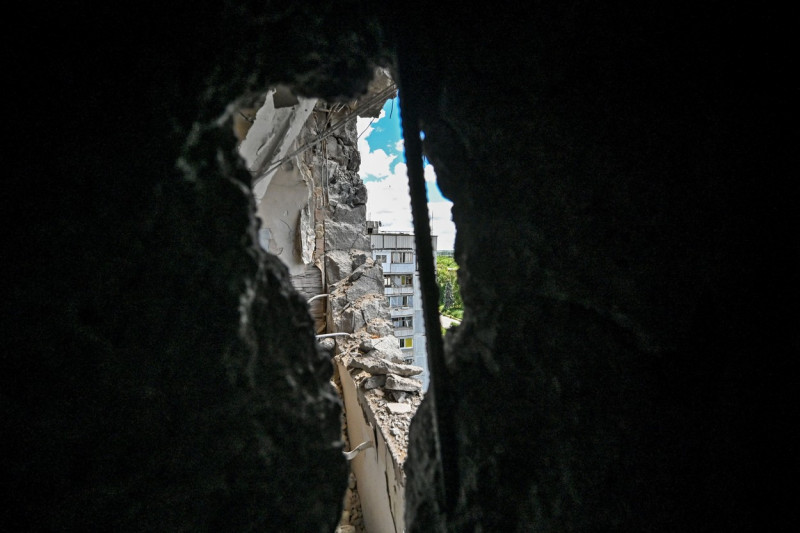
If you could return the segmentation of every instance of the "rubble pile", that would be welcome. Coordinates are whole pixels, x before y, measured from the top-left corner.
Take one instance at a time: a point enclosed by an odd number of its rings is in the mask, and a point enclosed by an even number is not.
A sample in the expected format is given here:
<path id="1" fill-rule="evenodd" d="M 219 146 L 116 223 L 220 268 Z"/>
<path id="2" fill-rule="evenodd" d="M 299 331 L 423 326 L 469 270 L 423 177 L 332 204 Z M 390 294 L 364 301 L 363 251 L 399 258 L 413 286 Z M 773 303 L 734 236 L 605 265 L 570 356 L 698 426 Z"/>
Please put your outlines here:
<path id="1" fill-rule="evenodd" d="M 360 162 L 357 146 L 357 133 L 354 121 L 345 125 L 305 154 L 305 164 L 314 179 L 317 265 L 322 267 L 327 309 L 325 330 L 334 336 L 320 339 L 320 344 L 332 357 L 335 369 L 334 383 L 347 407 L 342 420 L 342 433 L 347 459 L 354 460 L 337 533 L 363 533 L 367 527 L 381 529 L 379 525 L 394 521 L 395 529 L 401 530 L 405 476 L 402 467 L 407 455 L 409 425 L 422 400 L 423 381 L 414 377 L 423 373 L 424 369 L 406 363 L 392 324 L 388 303 L 384 293 L 384 272 L 372 257 L 370 238 L 366 228 L 366 209 L 367 191 L 357 172 Z M 309 128 L 301 133 L 309 143 L 330 125 L 338 123 L 346 111 L 342 106 L 320 107 Z M 386 72 L 380 71 L 374 89 L 382 94 L 394 85 Z M 377 116 L 385 100 L 378 99 L 358 111 L 359 116 Z M 376 495 L 376 484 L 385 483 L 386 497 Z M 357 460 L 362 452 L 373 459 L 367 465 Z M 359 484 L 368 489 L 359 495 Z"/>
<path id="2" fill-rule="evenodd" d="M 366 330 L 346 337 L 341 337 L 336 340 L 336 358 L 349 372 L 359 389 L 360 397 L 374 418 L 398 464 L 402 465 L 407 453 L 409 428 L 411 420 L 423 398 L 422 381 L 413 377 L 423 373 L 423 368 L 404 363 L 397 338 L 391 335 L 376 338 L 369 335 Z"/>

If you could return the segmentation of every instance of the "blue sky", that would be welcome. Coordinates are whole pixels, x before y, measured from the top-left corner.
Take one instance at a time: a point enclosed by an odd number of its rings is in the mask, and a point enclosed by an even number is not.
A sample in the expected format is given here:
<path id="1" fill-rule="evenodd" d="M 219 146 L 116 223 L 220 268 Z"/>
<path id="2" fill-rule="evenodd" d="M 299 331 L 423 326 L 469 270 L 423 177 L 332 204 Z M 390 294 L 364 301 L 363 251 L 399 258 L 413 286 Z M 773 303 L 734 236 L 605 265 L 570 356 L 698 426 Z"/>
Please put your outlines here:
<path id="1" fill-rule="evenodd" d="M 400 121 L 400 112 L 397 98 L 386 102 L 379 118 L 358 118 L 357 126 L 359 134 L 358 147 L 361 154 L 361 164 L 359 173 L 368 190 L 367 215 L 368 220 L 378 220 L 382 222 L 381 230 L 413 232 L 408 184 Z M 425 161 L 425 176 L 428 193 L 428 203 L 431 220 L 432 233 L 438 236 L 438 250 L 452 250 L 455 233 L 455 228 L 451 218 L 452 203 L 442 195 L 436 184 L 433 166 Z"/>

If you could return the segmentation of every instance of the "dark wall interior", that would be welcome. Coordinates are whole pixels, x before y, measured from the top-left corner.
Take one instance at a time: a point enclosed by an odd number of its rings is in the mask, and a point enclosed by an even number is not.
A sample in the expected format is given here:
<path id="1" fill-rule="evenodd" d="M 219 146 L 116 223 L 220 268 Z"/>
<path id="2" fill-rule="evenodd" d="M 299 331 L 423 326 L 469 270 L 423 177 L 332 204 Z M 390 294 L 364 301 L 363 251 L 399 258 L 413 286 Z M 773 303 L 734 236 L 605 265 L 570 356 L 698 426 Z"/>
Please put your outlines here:
<path id="1" fill-rule="evenodd" d="M 537 3 L 528 9 L 377 7 L 358 2 L 251 5 L 232 3 L 208 10 L 177 2 L 153 11 L 87 6 L 58 7 L 6 20 L 6 114 L 4 260 L 0 404 L 4 495 L 0 520 L 9 530 L 333 531 L 347 479 L 338 441 L 339 407 L 328 381 L 332 368 L 316 346 L 306 304 L 291 290 L 284 267 L 255 248 L 253 210 L 228 123 L 215 122 L 236 97 L 281 81 L 302 92 L 336 100 L 362 92 L 375 64 L 394 67 L 398 48 L 410 74 L 400 81 L 405 105 L 421 115 L 426 154 L 435 166 L 441 188 L 453 201 L 466 321 L 445 339 L 449 369 L 439 406 L 452 415 L 453 446 L 442 451 L 455 461 L 452 504 L 439 499 L 427 404 L 412 427 L 407 516 L 410 531 L 775 531 L 787 515 L 789 494 L 783 488 L 796 461 L 792 456 L 789 358 L 797 353 L 797 240 L 788 230 L 797 189 L 787 168 L 792 94 L 786 13 L 721 4 L 687 10 L 672 4 L 600 7 L 574 2 Z"/>

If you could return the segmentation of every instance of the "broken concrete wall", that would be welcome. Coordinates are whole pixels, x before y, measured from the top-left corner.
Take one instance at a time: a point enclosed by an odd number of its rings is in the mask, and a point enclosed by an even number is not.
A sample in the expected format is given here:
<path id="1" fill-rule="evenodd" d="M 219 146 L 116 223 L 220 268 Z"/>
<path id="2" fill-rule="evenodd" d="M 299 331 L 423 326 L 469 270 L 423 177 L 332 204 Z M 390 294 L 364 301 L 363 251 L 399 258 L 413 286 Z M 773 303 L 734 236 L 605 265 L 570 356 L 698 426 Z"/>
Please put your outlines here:
<path id="1" fill-rule="evenodd" d="M 7 187 L 1 201 L 3 214 L 12 218 L 3 228 L 7 255 L 2 278 L 0 420 L 4 488 L 0 516 L 3 529 L 21 531 L 333 531 L 339 519 L 347 477 L 339 424 L 340 403 L 330 383 L 332 363 L 317 347 L 307 305 L 290 285 L 288 269 L 276 258 L 258 250 L 250 176 L 241 164 L 227 106 L 242 94 L 278 82 L 269 66 L 242 57 L 242 50 L 269 49 L 268 32 L 239 5 L 206 10 L 178 3 L 120 13 L 109 6 L 61 6 L 45 13 L 20 15 L 54 40 L 59 46 L 18 49 L 13 65 L 39 65 L 9 98 L 24 109 L 39 108 L 18 131 L 17 162 L 5 166 L 21 188 Z"/>
<path id="2" fill-rule="evenodd" d="M 764 478 L 781 470 L 772 453 L 783 445 L 759 432 L 780 427 L 781 416 L 769 406 L 776 397 L 770 383 L 784 367 L 788 344 L 778 301 L 768 271 L 788 273 L 780 248 L 780 172 L 773 159 L 761 165 L 778 137 L 769 125 L 780 119 L 764 99 L 776 89 L 777 62 L 766 59 L 773 46 L 741 38 L 752 29 L 764 33 L 777 19 L 735 8 L 723 14 L 714 8 L 643 4 L 621 9 L 575 4 L 476 14 L 464 10 L 447 18 L 426 17 L 426 26 L 411 39 L 405 106 L 417 106 L 425 133 L 425 150 L 444 194 L 452 199 L 457 233 L 455 251 L 465 308 L 463 323 L 447 339 L 448 372 L 440 378 L 446 392 L 435 400 L 451 418 L 454 447 L 441 452 L 454 460 L 450 505 L 434 493 L 438 475 L 425 401 L 414 421 L 408 465 L 408 531 L 747 531 L 777 515 L 755 511 L 761 490 L 773 484 Z M 483 28 L 487 33 L 460 32 L 458 27 Z"/>

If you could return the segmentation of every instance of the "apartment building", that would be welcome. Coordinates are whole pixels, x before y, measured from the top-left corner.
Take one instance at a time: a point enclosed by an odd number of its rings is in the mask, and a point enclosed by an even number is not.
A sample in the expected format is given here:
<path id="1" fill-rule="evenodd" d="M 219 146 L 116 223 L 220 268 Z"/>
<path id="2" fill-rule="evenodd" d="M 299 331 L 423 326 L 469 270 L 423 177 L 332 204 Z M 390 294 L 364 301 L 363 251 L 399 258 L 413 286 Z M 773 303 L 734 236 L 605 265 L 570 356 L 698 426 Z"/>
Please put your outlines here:
<path id="1" fill-rule="evenodd" d="M 428 390 L 429 374 L 426 349 L 426 339 L 422 307 L 417 256 L 413 233 L 395 232 L 380 232 L 380 221 L 367 221 L 367 230 L 371 240 L 372 257 L 382 266 L 384 275 L 384 293 L 388 302 L 395 335 L 399 340 L 401 350 L 407 363 L 422 367 L 425 371 L 419 376 L 423 383 L 423 390 Z M 432 242 L 435 257 L 437 238 L 433 235 Z"/>

